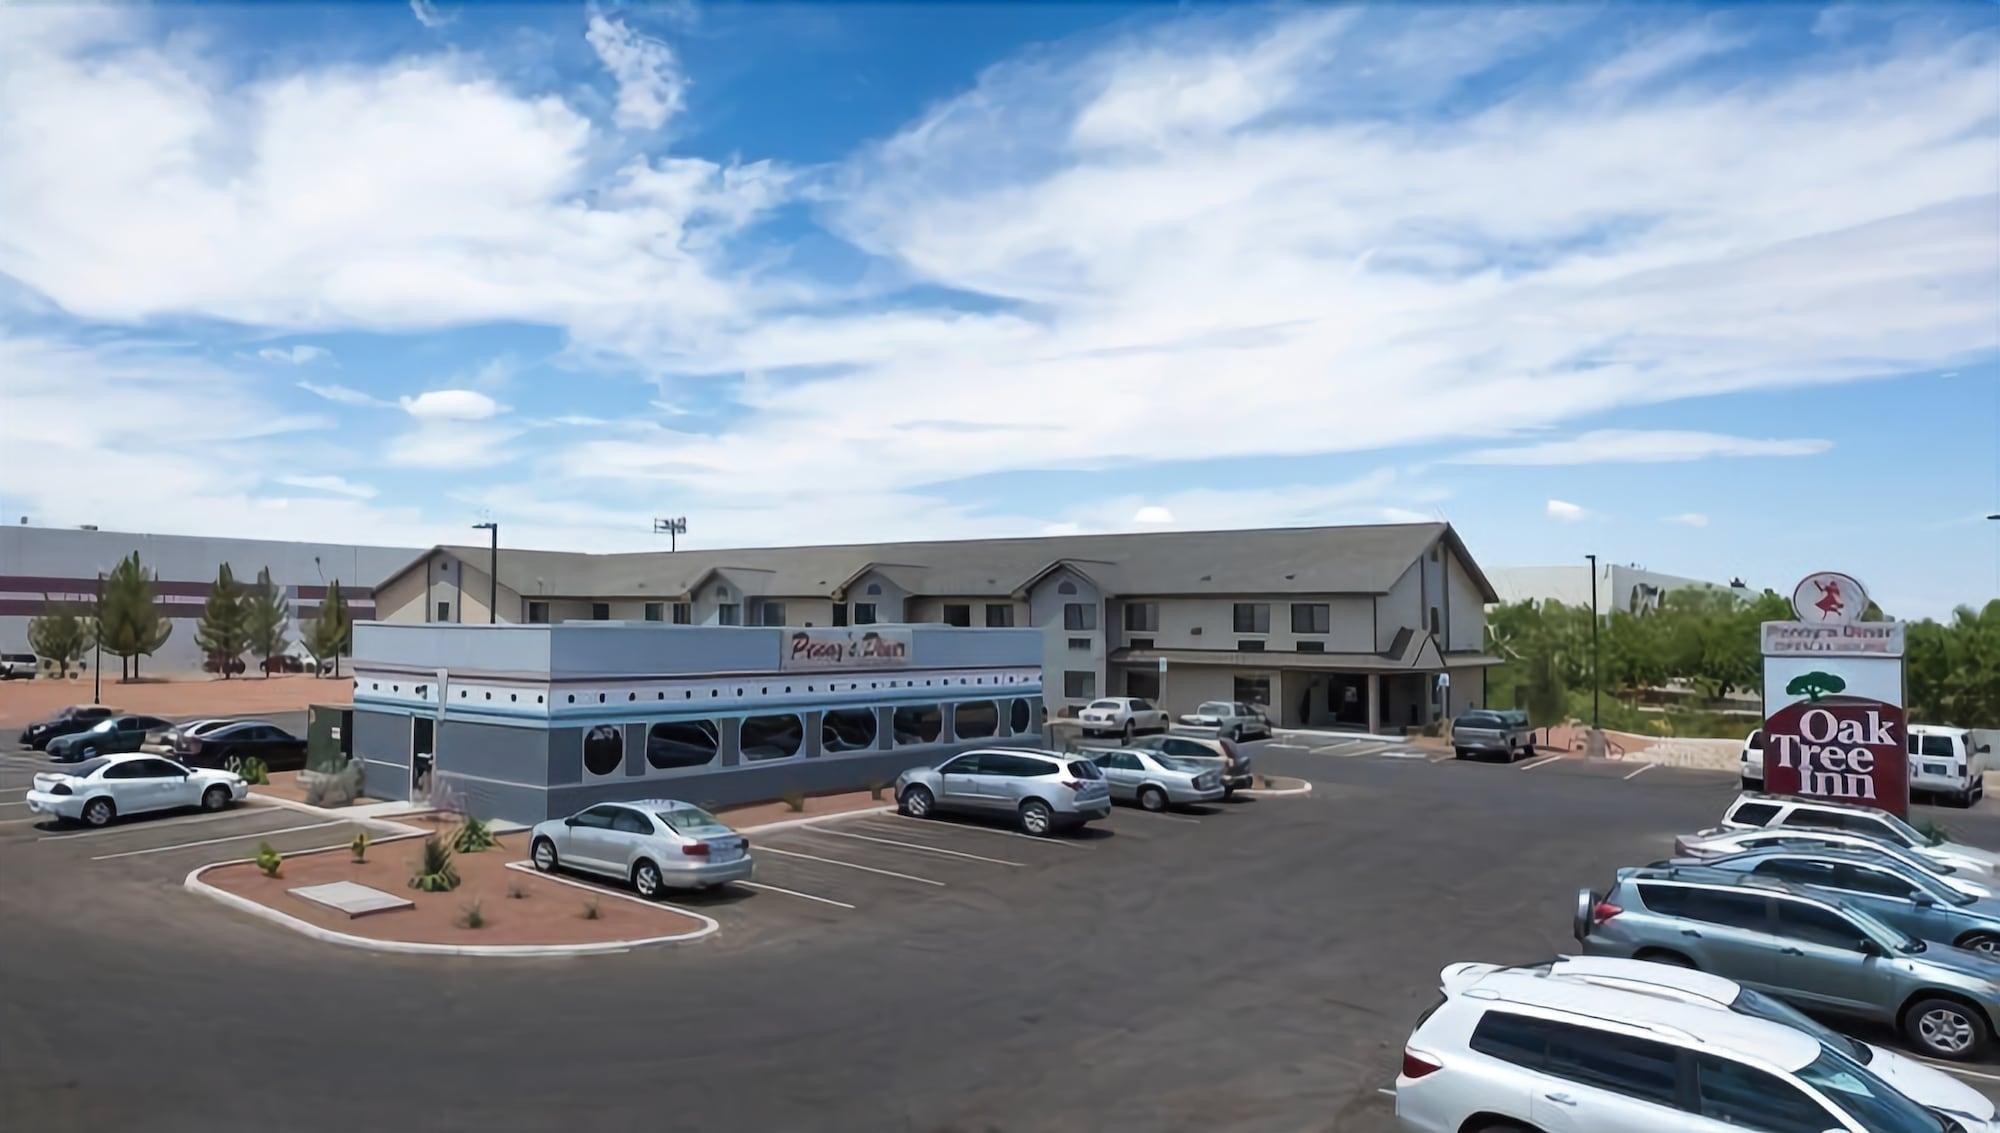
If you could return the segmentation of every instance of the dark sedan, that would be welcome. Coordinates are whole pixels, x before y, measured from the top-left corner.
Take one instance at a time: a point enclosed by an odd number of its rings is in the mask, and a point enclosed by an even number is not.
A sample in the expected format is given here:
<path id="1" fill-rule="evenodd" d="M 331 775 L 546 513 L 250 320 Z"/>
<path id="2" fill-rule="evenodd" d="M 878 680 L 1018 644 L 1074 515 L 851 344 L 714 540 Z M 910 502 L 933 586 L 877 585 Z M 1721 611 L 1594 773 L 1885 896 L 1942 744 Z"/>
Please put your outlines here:
<path id="1" fill-rule="evenodd" d="M 46 745 L 45 750 L 54 760 L 68 762 L 87 760 L 100 755 L 138 751 L 150 731 L 169 727 L 171 722 L 154 716 L 138 715 L 117 715 L 101 719 L 86 729 L 55 738 Z"/>
<path id="2" fill-rule="evenodd" d="M 119 712 L 117 708 L 95 705 L 74 705 L 62 709 L 53 716 L 29 725 L 21 732 L 21 741 L 36 750 L 45 750 L 52 739 L 86 730 Z"/>
<path id="3" fill-rule="evenodd" d="M 237 770 L 244 757 L 255 757 L 263 762 L 267 770 L 272 772 L 303 769 L 306 762 L 306 741 L 264 721 L 248 720 L 225 725 L 193 735 L 182 734 L 175 740 L 175 755 L 181 762 L 194 766 Z"/>

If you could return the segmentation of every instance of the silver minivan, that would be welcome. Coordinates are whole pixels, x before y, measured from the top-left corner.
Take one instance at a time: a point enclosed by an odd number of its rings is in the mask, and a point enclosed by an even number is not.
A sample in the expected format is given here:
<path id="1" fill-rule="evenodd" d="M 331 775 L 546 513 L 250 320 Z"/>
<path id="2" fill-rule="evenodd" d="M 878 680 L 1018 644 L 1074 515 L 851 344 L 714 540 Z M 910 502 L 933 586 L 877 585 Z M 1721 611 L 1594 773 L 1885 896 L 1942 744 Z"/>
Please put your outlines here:
<path id="1" fill-rule="evenodd" d="M 896 783 L 899 810 L 910 817 L 925 818 L 942 811 L 1012 816 L 1022 831 L 1037 836 L 1109 816 L 1112 797 L 1098 765 L 1081 756 L 1029 749 L 995 748 L 965 752 L 936 767 L 921 767 L 902 772 Z"/>

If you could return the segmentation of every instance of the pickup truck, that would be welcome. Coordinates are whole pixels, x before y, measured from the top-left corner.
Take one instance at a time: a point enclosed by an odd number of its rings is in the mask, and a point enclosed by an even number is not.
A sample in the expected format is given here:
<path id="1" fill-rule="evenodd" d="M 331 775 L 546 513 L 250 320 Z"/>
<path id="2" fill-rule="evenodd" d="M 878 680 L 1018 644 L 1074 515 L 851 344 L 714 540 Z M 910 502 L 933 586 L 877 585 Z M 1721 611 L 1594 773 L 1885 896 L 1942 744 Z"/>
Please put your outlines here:
<path id="1" fill-rule="evenodd" d="M 1497 754 L 1511 762 L 1517 754 L 1534 756 L 1534 734 L 1525 713 L 1513 710 L 1471 709 L 1452 721 L 1450 736 L 1456 757 L 1463 759 L 1475 754 Z"/>
<path id="2" fill-rule="evenodd" d="M 1272 732 L 1268 718 L 1256 706 L 1240 702 L 1204 702 L 1192 713 L 1182 715 L 1179 719 L 1182 724 L 1213 730 L 1216 735 L 1236 741 L 1252 738 L 1269 738 Z"/>

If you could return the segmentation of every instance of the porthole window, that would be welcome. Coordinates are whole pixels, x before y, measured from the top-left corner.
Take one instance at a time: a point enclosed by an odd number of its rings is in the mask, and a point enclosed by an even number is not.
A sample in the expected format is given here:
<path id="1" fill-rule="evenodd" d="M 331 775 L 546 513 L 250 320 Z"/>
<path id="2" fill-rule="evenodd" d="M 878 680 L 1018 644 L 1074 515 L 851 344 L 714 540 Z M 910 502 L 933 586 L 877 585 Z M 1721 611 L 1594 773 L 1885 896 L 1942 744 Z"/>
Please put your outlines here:
<path id="1" fill-rule="evenodd" d="M 567 701 L 573 704 L 575 701 L 575 694 L 567 694 Z"/>
<path id="2" fill-rule="evenodd" d="M 892 718 L 892 730 L 894 743 L 898 746 L 935 743 L 942 731 L 942 713 L 937 705 L 917 706 L 903 706 L 896 708 Z"/>
<path id="3" fill-rule="evenodd" d="M 489 691 L 484 694 L 484 699 L 490 701 L 492 698 L 492 693 Z"/>
<path id="4" fill-rule="evenodd" d="M 636 702 L 636 692 L 628 692 L 628 702 Z"/>
<path id="5" fill-rule="evenodd" d="M 992 701 L 974 701 L 961 703 L 956 706 L 954 716 L 954 731 L 959 739 L 969 739 L 993 736 L 997 731 L 999 718 L 996 703 Z"/>
<path id="6" fill-rule="evenodd" d="M 822 717 L 822 750 L 831 753 L 867 749 L 875 746 L 878 728 L 876 712 L 871 709 L 849 708 L 826 711 Z"/>
<path id="7" fill-rule="evenodd" d="M 623 743 L 622 730 L 615 725 L 599 725 L 592 728 L 586 733 L 583 743 L 583 758 L 585 766 L 592 775 L 607 776 L 618 772 L 623 760 Z"/>
<path id="8" fill-rule="evenodd" d="M 649 766 L 656 770 L 665 770 L 706 765 L 714 761 L 719 749 L 719 730 L 716 722 L 710 720 L 661 721 L 652 725 L 647 734 L 646 756 Z"/>
<path id="9" fill-rule="evenodd" d="M 788 758 L 797 754 L 802 746 L 804 736 L 802 719 L 797 715 L 786 714 L 747 717 L 741 723 L 739 746 L 743 758 L 754 761 Z"/>
<path id="10" fill-rule="evenodd" d="M 599 703 L 606 703 L 606 694 L 601 691 L 598 695 L 598 699 Z"/>
<path id="11" fill-rule="evenodd" d="M 536 697 L 536 703 L 540 704 L 544 702 L 544 696 L 539 693 Z"/>
<path id="12" fill-rule="evenodd" d="M 1015 699 L 1012 703 L 1009 717 L 1010 728 L 1013 734 L 1024 734 L 1031 730 L 1033 711 L 1027 699 Z"/>
<path id="13" fill-rule="evenodd" d="M 466 698 L 467 694 L 467 690 L 461 690 L 460 695 L 461 699 Z"/>
<path id="14" fill-rule="evenodd" d="M 518 702 L 518 694 L 510 693 L 509 696 L 509 702 Z"/>

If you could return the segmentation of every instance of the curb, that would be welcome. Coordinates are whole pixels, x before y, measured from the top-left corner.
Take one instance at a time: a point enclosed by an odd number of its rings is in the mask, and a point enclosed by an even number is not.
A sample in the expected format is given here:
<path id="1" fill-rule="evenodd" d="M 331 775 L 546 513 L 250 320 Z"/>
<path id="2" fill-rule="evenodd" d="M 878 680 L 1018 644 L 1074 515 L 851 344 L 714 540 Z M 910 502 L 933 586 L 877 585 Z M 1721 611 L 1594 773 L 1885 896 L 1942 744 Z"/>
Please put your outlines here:
<path id="1" fill-rule="evenodd" d="M 270 805 L 320 817 L 324 819 L 351 822 L 358 825 L 385 827 L 393 830 L 400 836 L 425 832 L 418 828 L 399 823 L 390 818 L 355 814 L 353 807 L 334 808 L 320 807 L 272 795 L 261 794 L 253 790 L 247 795 L 263 805 Z M 411 814 L 424 813 L 419 811 L 405 812 Z"/>
<path id="2" fill-rule="evenodd" d="M 895 805 L 885 805 L 881 806 L 796 819 L 789 819 L 747 827 L 734 828 L 738 833 L 745 834 L 774 831 L 810 826 L 825 823 L 888 813 L 896 810 Z"/>
<path id="3" fill-rule="evenodd" d="M 199 875 L 211 869 L 251 862 L 256 859 L 245 858 L 199 866 L 185 877 L 184 889 L 322 942 L 381 953 L 483 957 L 545 957 L 621 953 L 643 946 L 696 940 L 716 932 L 720 924 L 712 918 L 692 910 L 661 904 L 555 877 L 549 880 L 670 910 L 703 922 L 703 927 L 691 932 L 659 937 L 565 945 L 449 945 L 417 942 L 377 940 L 327 929 L 202 881 Z M 417 836 L 425 832 L 419 831 L 384 841 Z M 519 868 L 518 863 L 509 863 L 506 868 Z"/>
<path id="4" fill-rule="evenodd" d="M 1313 786 L 1310 781 L 1298 780 L 1303 785 L 1295 788 L 1240 788 L 1237 793 L 1256 798 L 1268 798 L 1297 796 L 1311 793 Z"/>

